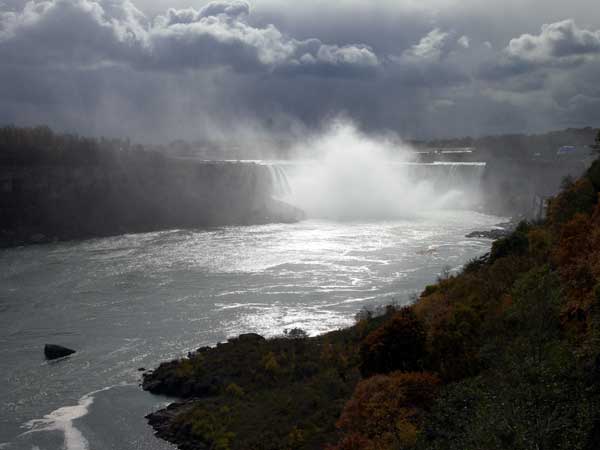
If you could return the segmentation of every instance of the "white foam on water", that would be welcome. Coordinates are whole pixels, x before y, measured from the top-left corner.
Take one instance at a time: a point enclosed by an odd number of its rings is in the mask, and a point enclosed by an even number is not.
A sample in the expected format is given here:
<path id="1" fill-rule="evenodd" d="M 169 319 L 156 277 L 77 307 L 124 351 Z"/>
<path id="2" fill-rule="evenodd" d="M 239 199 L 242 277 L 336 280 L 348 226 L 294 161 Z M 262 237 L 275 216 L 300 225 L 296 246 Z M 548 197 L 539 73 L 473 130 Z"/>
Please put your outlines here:
<path id="1" fill-rule="evenodd" d="M 22 427 L 30 429 L 21 435 L 40 432 L 51 431 L 59 431 L 63 433 L 64 437 L 64 446 L 65 450 L 89 450 L 89 444 L 87 440 L 80 431 L 74 425 L 74 421 L 88 414 L 90 408 L 94 401 L 94 396 L 99 393 L 110 389 L 116 386 L 110 386 L 89 393 L 80 398 L 77 405 L 61 407 L 39 419 L 34 419 L 27 422 Z"/>

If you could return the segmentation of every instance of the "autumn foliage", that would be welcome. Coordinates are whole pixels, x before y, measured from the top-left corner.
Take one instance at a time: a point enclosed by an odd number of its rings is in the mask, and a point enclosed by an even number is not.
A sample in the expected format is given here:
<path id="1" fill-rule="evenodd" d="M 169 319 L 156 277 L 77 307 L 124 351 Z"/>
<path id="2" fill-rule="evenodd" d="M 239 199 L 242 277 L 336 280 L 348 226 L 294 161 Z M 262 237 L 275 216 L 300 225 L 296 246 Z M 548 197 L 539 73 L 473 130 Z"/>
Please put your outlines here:
<path id="1" fill-rule="evenodd" d="M 407 307 L 398 311 L 386 323 L 369 334 L 365 339 L 360 349 L 361 363 L 360 369 L 363 376 L 379 373 L 386 373 L 396 370 L 411 371 L 418 370 L 422 365 L 422 361 L 425 355 L 425 331 L 422 324 L 416 316 L 411 308 Z"/>
<path id="2" fill-rule="evenodd" d="M 572 183 L 567 183 L 564 190 L 549 202 L 548 213 L 548 219 L 549 223 L 555 226 L 559 226 L 567 221 L 577 213 L 581 213 L 585 214 L 590 212 L 597 201 L 597 193 L 591 180 L 586 177 L 583 177 Z"/>
<path id="3" fill-rule="evenodd" d="M 416 442 L 427 410 L 435 397 L 440 379 L 429 373 L 393 372 L 387 375 L 378 375 L 365 379 L 358 384 L 351 399 L 347 403 L 338 422 L 338 428 L 350 432 L 339 445 L 329 448 L 333 450 L 348 450 L 352 449 L 371 450 L 382 450 L 412 447 Z"/>
<path id="4" fill-rule="evenodd" d="M 361 374 L 366 378 L 357 385 L 338 422 L 342 437 L 331 450 L 437 449 L 441 450 L 488 449 L 596 449 L 600 438 L 600 336 L 600 159 L 578 181 L 565 180 L 562 192 L 549 202 L 547 220 L 542 223 L 521 223 L 511 235 L 494 242 L 490 254 L 467 265 L 461 274 L 440 279 L 437 284 L 427 287 L 415 304 L 401 309 L 364 338 L 360 348 Z"/>

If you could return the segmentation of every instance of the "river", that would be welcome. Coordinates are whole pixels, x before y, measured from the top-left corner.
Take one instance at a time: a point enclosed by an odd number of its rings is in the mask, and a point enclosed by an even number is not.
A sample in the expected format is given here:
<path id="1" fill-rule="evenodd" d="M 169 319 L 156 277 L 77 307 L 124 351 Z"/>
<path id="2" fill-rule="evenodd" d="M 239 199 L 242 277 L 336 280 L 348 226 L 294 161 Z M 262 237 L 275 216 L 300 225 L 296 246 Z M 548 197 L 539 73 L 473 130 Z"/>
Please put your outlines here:
<path id="1" fill-rule="evenodd" d="M 503 219 L 469 211 L 448 210 L 424 213 L 404 220 L 350 221 L 307 220 L 297 223 L 196 230 L 174 230 L 0 250 L 0 448 L 36 450 L 70 449 L 166 449 L 171 447 L 154 437 L 143 416 L 169 401 L 165 398 L 156 397 L 139 389 L 140 368 L 152 368 L 164 360 L 181 356 L 200 346 L 215 343 L 242 332 L 257 332 L 271 337 L 296 326 L 314 334 L 353 324 L 354 315 L 362 308 L 393 302 L 406 303 L 445 269 L 457 270 L 470 259 L 485 253 L 491 244 L 488 240 L 466 239 L 464 234 L 476 229 L 487 229 Z M 44 343 L 58 343 L 78 350 L 72 357 L 51 362 L 43 360 Z"/>

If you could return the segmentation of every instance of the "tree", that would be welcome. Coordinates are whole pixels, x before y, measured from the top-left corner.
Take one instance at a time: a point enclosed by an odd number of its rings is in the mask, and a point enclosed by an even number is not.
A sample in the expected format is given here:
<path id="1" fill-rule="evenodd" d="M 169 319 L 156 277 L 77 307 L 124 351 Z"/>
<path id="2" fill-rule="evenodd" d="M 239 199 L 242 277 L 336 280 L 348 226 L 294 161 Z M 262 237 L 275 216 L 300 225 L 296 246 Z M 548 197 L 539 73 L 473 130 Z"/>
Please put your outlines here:
<path id="1" fill-rule="evenodd" d="M 393 372 L 388 375 L 377 375 L 359 382 L 351 398 L 345 405 L 337 425 L 345 434 L 339 444 L 331 450 L 387 450 L 412 448 L 416 442 L 422 427 L 426 412 L 430 407 L 438 392 L 440 380 L 435 375 L 425 372 L 415 373 Z"/>
<path id="2" fill-rule="evenodd" d="M 597 200 L 597 194 L 594 185 L 590 179 L 586 177 L 582 177 L 549 201 L 548 210 L 548 219 L 551 224 L 558 227 L 571 219 L 578 213 L 589 214 L 593 209 Z"/>
<path id="3" fill-rule="evenodd" d="M 308 333 L 304 330 L 300 328 L 293 328 L 291 329 L 284 329 L 284 337 L 291 339 L 304 339 L 308 338 Z"/>
<path id="4" fill-rule="evenodd" d="M 426 335 L 423 325 L 410 307 L 405 307 L 393 315 L 389 320 L 369 334 L 362 343 L 360 350 L 361 363 L 360 368 L 361 374 L 366 377 L 378 373 L 386 373 L 397 370 L 408 371 L 420 370 L 425 353 Z"/>

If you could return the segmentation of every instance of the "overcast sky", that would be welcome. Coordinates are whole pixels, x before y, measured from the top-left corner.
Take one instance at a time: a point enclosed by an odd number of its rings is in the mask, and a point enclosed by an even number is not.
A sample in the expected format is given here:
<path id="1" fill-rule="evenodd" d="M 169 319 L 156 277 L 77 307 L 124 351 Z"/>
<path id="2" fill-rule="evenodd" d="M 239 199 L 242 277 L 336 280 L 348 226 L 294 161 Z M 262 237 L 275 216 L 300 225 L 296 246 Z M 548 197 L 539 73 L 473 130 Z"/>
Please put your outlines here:
<path id="1" fill-rule="evenodd" d="M 600 126 L 600 9 L 595 0 L 505 0 L 501 2 L 484 0 L 295 0 L 215 1 L 165 0 L 0 0 L 0 122 L 20 125 L 47 124 L 57 129 L 95 135 L 128 136 L 144 142 L 165 142 L 180 137 L 188 139 L 225 137 L 243 140 L 262 134 L 291 135 L 317 129 L 339 114 L 352 119 L 367 132 L 394 132 L 405 138 L 417 138 L 541 131 L 567 127 Z"/>

